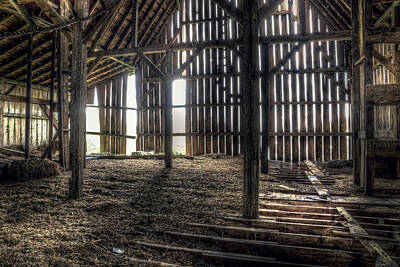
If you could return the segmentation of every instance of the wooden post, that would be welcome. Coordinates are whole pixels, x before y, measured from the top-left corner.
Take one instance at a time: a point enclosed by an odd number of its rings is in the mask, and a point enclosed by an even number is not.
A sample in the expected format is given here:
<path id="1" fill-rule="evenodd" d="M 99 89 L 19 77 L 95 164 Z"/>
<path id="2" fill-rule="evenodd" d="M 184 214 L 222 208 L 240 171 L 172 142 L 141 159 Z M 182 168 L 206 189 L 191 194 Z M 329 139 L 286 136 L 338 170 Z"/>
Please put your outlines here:
<path id="1" fill-rule="evenodd" d="M 366 57 L 360 68 L 360 111 L 360 124 L 361 136 L 359 135 L 361 146 L 361 168 L 360 172 L 361 178 L 361 185 L 364 186 L 365 192 L 369 195 L 373 195 L 374 185 L 374 177 L 371 175 L 367 175 L 367 168 L 370 173 L 370 168 L 368 159 L 371 155 L 368 155 L 367 146 L 368 141 L 374 139 L 374 128 L 373 103 L 366 103 L 366 91 L 367 85 L 373 84 L 373 63 L 372 59 L 373 53 L 373 44 L 367 42 L 367 29 L 372 26 L 372 8 L 371 1 L 367 0 L 359 1 L 359 26 L 360 30 L 359 35 L 359 41 L 360 57 Z"/>
<path id="2" fill-rule="evenodd" d="M 361 147 L 359 138 L 360 124 L 360 80 L 359 67 L 353 64 L 360 59 L 359 42 L 360 44 L 359 30 L 359 4 L 357 0 L 352 0 L 352 66 L 352 77 L 351 94 L 352 114 L 351 118 L 353 137 L 352 149 L 353 169 L 354 182 L 357 186 L 361 184 Z"/>
<path id="3" fill-rule="evenodd" d="M 143 146 L 141 145 L 142 141 L 142 138 L 140 134 L 142 130 L 141 124 L 142 120 L 142 116 L 141 103 L 142 99 L 140 98 L 141 93 L 142 81 L 141 83 L 142 78 L 141 65 L 137 65 L 135 69 L 135 73 L 136 81 L 135 79 L 136 85 L 136 101 L 138 110 L 137 111 L 137 124 L 136 133 L 137 137 L 136 142 L 136 151 L 139 151 L 143 149 Z"/>
<path id="4" fill-rule="evenodd" d="M 57 32 L 55 31 L 53 32 L 52 47 L 52 54 L 51 71 L 50 92 L 50 109 L 48 138 L 49 146 L 50 146 L 48 152 L 48 157 L 51 161 L 53 158 L 53 141 L 52 143 L 53 137 L 53 131 L 54 109 L 54 89 L 55 85 L 56 63 L 56 54 Z"/>
<path id="5" fill-rule="evenodd" d="M 164 144 L 165 146 L 164 150 L 165 156 L 165 168 L 173 168 L 173 138 L 172 134 L 173 128 L 172 99 L 172 85 L 173 81 L 172 64 L 172 50 L 167 50 L 167 79 L 165 82 L 164 92 L 165 104 L 164 120 L 165 130 Z"/>
<path id="6" fill-rule="evenodd" d="M 72 58 L 71 73 L 72 77 L 71 82 L 71 143 L 70 147 L 72 176 L 69 183 L 69 196 L 72 198 L 77 198 L 81 197 L 83 189 L 83 173 L 85 157 L 86 115 L 85 109 L 86 105 L 87 83 L 86 85 L 87 73 L 87 46 L 82 37 L 86 27 L 86 22 L 80 22 L 73 25 L 72 52 Z M 79 1 L 74 1 L 74 7 L 76 12 L 79 17 L 84 17 L 88 16 L 88 9 L 89 5 L 88 0 L 83 0 Z"/>
<path id="7" fill-rule="evenodd" d="M 127 106 L 127 99 L 128 79 L 128 74 L 126 71 L 123 75 L 123 81 L 122 100 L 122 106 L 125 107 Z M 124 109 L 122 111 L 122 135 L 126 135 L 127 133 L 127 111 L 128 110 Z M 121 143 L 121 154 L 126 154 L 127 150 L 126 147 L 126 138 L 122 138 Z"/>
<path id="8" fill-rule="evenodd" d="M 396 72 L 395 79 L 395 83 L 399 84 L 400 82 L 400 44 L 396 43 L 398 44 L 394 44 L 394 55 L 393 53 L 394 61 L 394 65 L 397 67 Z M 392 17 L 392 26 L 395 27 L 400 27 L 400 6 L 398 6 L 393 10 Z M 396 124 L 397 128 L 397 139 L 400 139 L 400 105 L 397 105 L 397 120 Z M 400 159 L 398 159 L 398 169 L 400 169 Z M 400 175 L 400 170 L 399 172 L 399 177 Z"/>
<path id="9" fill-rule="evenodd" d="M 70 52 L 66 34 L 62 31 L 58 31 L 58 36 L 57 73 L 58 95 L 58 115 L 59 145 L 59 161 L 66 171 L 70 169 L 70 157 L 69 149 L 70 141 L 68 126 L 69 128 L 69 112 L 68 89 L 69 82 L 68 81 L 68 75 L 63 71 L 69 69 L 69 56 Z M 69 7 L 66 7 L 65 1 L 60 1 L 59 7 L 59 11 L 60 15 L 64 17 L 68 17 L 67 11 Z"/>
<path id="10" fill-rule="evenodd" d="M 269 101 L 270 90 L 269 87 L 270 83 L 267 74 L 269 70 L 269 61 L 270 63 L 269 54 L 269 46 L 265 44 L 261 46 L 262 59 L 261 57 L 262 63 L 262 70 L 264 73 L 262 80 L 261 97 L 262 95 L 262 140 L 261 163 L 261 173 L 268 173 L 268 158 L 269 136 L 269 112 L 270 108 Z"/>
<path id="11" fill-rule="evenodd" d="M 259 104 L 259 92 L 257 75 L 258 49 L 258 0 L 249 0 L 244 7 L 246 14 L 244 17 L 244 64 L 243 62 L 245 75 L 243 80 L 243 113 L 244 125 L 243 129 L 244 145 L 244 163 L 243 170 L 244 174 L 243 203 L 243 217 L 250 219 L 254 219 L 258 218 L 259 187 L 259 145 L 260 133 Z"/>
<path id="12" fill-rule="evenodd" d="M 28 43 L 28 47 L 27 68 L 27 79 L 26 94 L 27 98 L 26 99 L 26 112 L 25 139 L 25 159 L 29 158 L 30 149 L 30 145 L 31 113 L 31 98 L 32 76 L 32 59 L 33 41 L 33 37 L 31 34 L 29 37 Z"/>

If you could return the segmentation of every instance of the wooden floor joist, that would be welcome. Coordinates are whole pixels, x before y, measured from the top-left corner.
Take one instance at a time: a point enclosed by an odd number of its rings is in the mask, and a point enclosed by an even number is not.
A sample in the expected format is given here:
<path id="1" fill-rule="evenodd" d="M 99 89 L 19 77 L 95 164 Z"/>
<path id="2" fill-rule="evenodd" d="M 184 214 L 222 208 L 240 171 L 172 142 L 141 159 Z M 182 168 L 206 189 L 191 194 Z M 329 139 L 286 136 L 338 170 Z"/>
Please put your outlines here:
<path id="1" fill-rule="evenodd" d="M 397 267 L 399 266 L 381 247 L 377 242 L 373 240 L 360 238 L 358 235 L 359 240 L 371 254 L 377 257 L 376 266 L 384 266 Z M 365 235 L 369 235 L 348 212 L 345 208 L 341 207 L 336 208 L 340 214 L 348 221 L 346 225 L 349 229 L 351 233 Z"/>

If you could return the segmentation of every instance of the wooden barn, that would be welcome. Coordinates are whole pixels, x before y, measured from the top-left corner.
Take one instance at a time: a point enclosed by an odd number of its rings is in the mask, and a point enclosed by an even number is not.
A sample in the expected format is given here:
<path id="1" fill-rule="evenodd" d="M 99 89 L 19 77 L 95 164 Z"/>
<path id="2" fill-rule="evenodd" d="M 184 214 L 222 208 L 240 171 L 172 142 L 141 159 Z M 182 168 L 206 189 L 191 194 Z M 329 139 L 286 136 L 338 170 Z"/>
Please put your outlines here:
<path id="1" fill-rule="evenodd" d="M 0 0 L 0 266 L 362 266 L 400 266 L 400 0 Z"/>

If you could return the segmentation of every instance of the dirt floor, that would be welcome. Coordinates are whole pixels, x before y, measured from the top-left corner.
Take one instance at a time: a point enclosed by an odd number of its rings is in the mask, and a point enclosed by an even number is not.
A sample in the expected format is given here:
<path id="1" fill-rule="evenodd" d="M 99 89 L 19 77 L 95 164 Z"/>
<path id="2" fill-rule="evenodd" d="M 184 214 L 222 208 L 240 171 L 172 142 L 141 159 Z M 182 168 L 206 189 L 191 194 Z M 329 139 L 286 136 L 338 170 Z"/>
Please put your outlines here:
<path id="1" fill-rule="evenodd" d="M 210 157 L 189 159 L 177 159 L 175 169 L 169 171 L 163 169 L 163 160 L 136 159 L 132 160 L 88 160 L 84 181 L 84 197 L 79 200 L 67 200 L 68 179 L 71 174 L 67 172 L 57 177 L 18 183 L 0 183 L 0 266 L 33 265 L 41 266 L 50 265 L 102 265 L 133 265 L 133 259 L 154 260 L 184 265 L 207 266 L 201 259 L 177 253 L 156 251 L 135 245 L 135 241 L 142 240 L 165 244 L 174 243 L 162 231 L 181 231 L 188 228 L 187 223 L 222 223 L 222 216 L 241 213 L 242 187 L 242 158 Z M 314 192 L 312 186 L 292 183 L 283 183 L 275 178 L 261 175 L 261 192 Z M 357 194 L 356 188 L 351 187 L 351 175 L 341 175 L 340 184 L 332 186 L 332 190 L 344 193 Z M 112 250 L 119 249 L 124 253 L 117 253 Z M 184 245 L 191 247 L 190 243 Z"/>

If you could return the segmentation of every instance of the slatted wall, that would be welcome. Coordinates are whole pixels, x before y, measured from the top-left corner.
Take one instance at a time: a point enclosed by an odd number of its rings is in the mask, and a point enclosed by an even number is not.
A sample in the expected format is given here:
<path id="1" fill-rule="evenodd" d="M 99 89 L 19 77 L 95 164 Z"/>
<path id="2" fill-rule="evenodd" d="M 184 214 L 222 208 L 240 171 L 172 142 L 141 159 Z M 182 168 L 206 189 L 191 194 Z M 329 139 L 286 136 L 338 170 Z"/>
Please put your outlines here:
<path id="1" fill-rule="evenodd" d="M 18 102 L 2 101 L 1 106 L 2 110 L 1 114 L 2 120 L 2 130 L 3 132 L 2 146 L 19 145 L 24 145 L 25 141 L 25 103 Z M 32 104 L 31 119 L 31 139 L 30 141 L 31 145 L 36 146 L 46 144 L 48 139 L 48 119 L 40 106 L 36 104 Z M 25 96 L 26 94 L 25 87 L 7 84 L 3 84 L 1 89 L 3 94 L 12 89 L 11 93 L 8 95 Z M 43 99 L 49 99 L 49 92 L 44 90 L 36 89 L 32 89 L 32 98 Z"/>
<path id="2" fill-rule="evenodd" d="M 375 138 L 397 138 L 397 126 L 396 119 L 400 114 L 398 114 L 396 106 L 390 106 L 375 106 Z M 374 58 L 374 69 L 373 76 L 374 84 L 377 85 L 394 84 L 400 82 L 396 80 L 396 77 L 393 72 L 386 68 L 383 63 Z M 394 57 L 395 44 L 374 44 L 374 50 L 381 54 L 389 63 Z"/>
<path id="3" fill-rule="evenodd" d="M 349 75 L 346 56 L 350 48 L 342 42 L 330 42 L 312 42 L 305 45 L 276 73 L 268 79 L 270 106 L 270 123 L 269 158 L 275 160 L 295 161 L 308 159 L 314 160 L 350 159 L 351 136 L 349 116 L 350 100 L 346 91 L 349 91 Z M 174 133 L 174 136 L 186 136 L 186 155 L 200 155 L 212 153 L 220 153 L 235 156 L 241 154 L 243 144 L 240 134 L 242 129 L 240 103 L 241 99 L 241 47 L 204 49 L 184 73 L 176 79 L 186 79 L 185 134 Z M 160 42 L 189 42 L 234 39 L 242 37 L 241 27 L 211 0 L 182 0 L 181 5 L 181 12 L 176 11 L 165 29 L 166 34 Z M 157 81 L 156 77 L 145 64 L 142 63 L 139 78 L 138 98 L 141 104 L 138 113 L 138 135 L 137 149 L 162 151 L 162 135 L 162 95 L 163 85 Z M 323 32 L 332 31 L 314 7 L 306 4 L 306 21 L 299 22 L 297 1 L 284 0 L 275 13 L 261 23 L 260 32 L 262 36 L 298 34 L 300 23 L 306 23 L 307 32 Z M 260 73 L 265 76 L 297 44 L 271 44 L 262 46 L 262 53 L 269 53 L 269 71 L 260 65 Z M 191 51 L 175 51 L 173 57 L 174 72 L 195 52 Z M 232 2 L 241 9 L 245 1 L 240 0 Z M 162 60 L 162 56 L 155 56 L 152 61 Z M 260 78 L 260 90 L 266 80 Z"/>
<path id="4" fill-rule="evenodd" d="M 127 117 L 127 101 L 126 103 L 127 95 L 127 84 L 128 74 L 126 73 L 121 76 L 121 75 L 100 85 L 96 86 L 99 111 L 100 133 L 100 153 L 121 154 L 126 154 L 126 138 L 122 137 L 126 135 Z"/>

